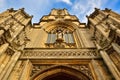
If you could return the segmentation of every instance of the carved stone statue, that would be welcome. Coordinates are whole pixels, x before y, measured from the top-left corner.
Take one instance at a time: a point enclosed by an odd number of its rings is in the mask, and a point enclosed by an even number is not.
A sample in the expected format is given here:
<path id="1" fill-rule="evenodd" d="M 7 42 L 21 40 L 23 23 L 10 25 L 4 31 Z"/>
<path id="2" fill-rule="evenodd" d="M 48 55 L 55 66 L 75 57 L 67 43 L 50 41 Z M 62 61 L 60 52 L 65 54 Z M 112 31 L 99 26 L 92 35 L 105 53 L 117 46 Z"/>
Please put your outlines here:
<path id="1" fill-rule="evenodd" d="M 59 30 L 57 34 L 57 38 L 60 39 L 64 38 L 63 37 L 63 34 L 61 30 Z"/>

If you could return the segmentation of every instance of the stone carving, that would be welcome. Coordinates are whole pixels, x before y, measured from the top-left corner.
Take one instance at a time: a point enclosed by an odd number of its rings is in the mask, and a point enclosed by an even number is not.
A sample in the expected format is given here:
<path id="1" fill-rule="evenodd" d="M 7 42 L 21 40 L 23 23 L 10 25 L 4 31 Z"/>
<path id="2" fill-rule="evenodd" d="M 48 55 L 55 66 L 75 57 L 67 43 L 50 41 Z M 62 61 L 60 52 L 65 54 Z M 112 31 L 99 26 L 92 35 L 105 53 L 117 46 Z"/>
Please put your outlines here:
<path id="1" fill-rule="evenodd" d="M 0 45 L 4 44 L 5 42 L 5 40 L 3 36 L 1 37 L 0 38 Z"/>
<path id="2" fill-rule="evenodd" d="M 58 30 L 57 37 L 59 39 L 63 38 L 63 34 L 61 30 Z"/>
<path id="3" fill-rule="evenodd" d="M 21 57 L 22 58 L 37 58 L 35 57 L 40 58 L 96 58 L 101 57 L 93 50 L 88 51 L 76 50 L 63 50 L 65 51 L 59 50 L 61 51 L 53 50 L 54 51 L 46 50 L 25 50 Z"/>
<path id="4" fill-rule="evenodd" d="M 92 76 L 91 72 L 90 71 L 89 66 L 85 64 L 84 65 L 82 64 L 80 65 L 69 65 L 72 67 L 78 70 L 79 70 L 85 74 L 91 79 L 93 79 Z"/>
<path id="5" fill-rule="evenodd" d="M 93 80 L 92 73 L 91 73 L 88 65 L 86 64 L 81 64 L 77 65 L 66 65 L 69 66 L 82 72 L 88 76 L 91 80 Z M 32 71 L 31 76 L 36 73 L 40 71 L 44 70 L 52 66 L 55 66 L 53 65 L 33 65 L 33 67 Z"/>
<path id="6" fill-rule="evenodd" d="M 7 54 L 12 56 L 15 52 L 11 49 L 9 47 L 6 51 Z"/>
<path id="7" fill-rule="evenodd" d="M 49 67 L 53 65 L 34 65 L 32 71 L 31 76 L 39 71 L 49 68 Z"/>

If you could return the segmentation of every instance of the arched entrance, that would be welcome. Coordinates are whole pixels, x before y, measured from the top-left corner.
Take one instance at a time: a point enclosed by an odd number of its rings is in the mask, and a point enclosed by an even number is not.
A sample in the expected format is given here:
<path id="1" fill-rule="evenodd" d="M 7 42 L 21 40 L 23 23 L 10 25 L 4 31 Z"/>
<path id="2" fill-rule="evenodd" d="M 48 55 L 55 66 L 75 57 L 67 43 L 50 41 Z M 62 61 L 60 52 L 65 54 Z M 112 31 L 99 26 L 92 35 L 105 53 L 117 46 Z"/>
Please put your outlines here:
<path id="1" fill-rule="evenodd" d="M 70 67 L 69 66 L 57 65 L 58 66 L 53 66 L 49 68 L 39 72 L 32 76 L 31 80 L 90 80 L 90 78 L 80 71 Z"/>
<path id="2" fill-rule="evenodd" d="M 59 72 L 59 73 L 49 76 L 43 79 L 44 80 L 78 80 L 80 79 L 72 75 L 61 72 Z"/>

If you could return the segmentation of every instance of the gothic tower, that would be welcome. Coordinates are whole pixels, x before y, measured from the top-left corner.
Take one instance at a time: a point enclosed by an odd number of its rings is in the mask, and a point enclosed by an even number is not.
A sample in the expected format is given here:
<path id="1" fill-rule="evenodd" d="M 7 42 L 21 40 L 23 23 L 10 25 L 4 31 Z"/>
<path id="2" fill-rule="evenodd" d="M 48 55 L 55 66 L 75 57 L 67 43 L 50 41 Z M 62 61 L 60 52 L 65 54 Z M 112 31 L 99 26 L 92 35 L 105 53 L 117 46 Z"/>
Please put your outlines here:
<path id="1" fill-rule="evenodd" d="M 13 10 L 15 9 L 11 8 L 0 14 L 0 80 L 119 80 L 120 78 L 120 22 L 120 15 L 116 13 L 109 9 L 101 10 L 95 8 L 95 10 L 91 15 L 87 16 L 88 21 L 87 25 L 86 23 L 81 23 L 78 18 L 74 15 L 69 14 L 69 12 L 65 9 L 52 9 L 50 13 L 48 15 L 44 15 L 40 20 L 38 23 L 31 24 L 31 20 L 33 16 L 28 15 L 24 10 L 24 8 L 17 10 Z"/>

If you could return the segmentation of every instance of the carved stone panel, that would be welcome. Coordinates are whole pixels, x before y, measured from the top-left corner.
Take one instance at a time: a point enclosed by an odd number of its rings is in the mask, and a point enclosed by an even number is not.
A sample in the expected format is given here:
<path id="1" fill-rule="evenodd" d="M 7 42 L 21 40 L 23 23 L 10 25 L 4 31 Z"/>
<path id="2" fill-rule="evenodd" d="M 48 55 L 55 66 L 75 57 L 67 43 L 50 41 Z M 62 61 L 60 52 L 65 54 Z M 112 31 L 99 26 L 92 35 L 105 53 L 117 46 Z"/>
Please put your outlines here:
<path id="1" fill-rule="evenodd" d="M 69 58 L 73 59 L 75 58 L 78 59 L 95 58 L 100 58 L 99 54 L 96 53 L 95 50 L 88 50 L 80 49 L 81 50 L 76 49 L 78 50 L 74 49 L 72 50 L 24 50 L 24 52 L 21 57 L 21 59 L 28 59 L 26 58 L 33 59 L 52 59 L 50 58 L 54 59 L 58 58 L 57 59 L 59 58 L 64 59 L 71 59 Z"/>

